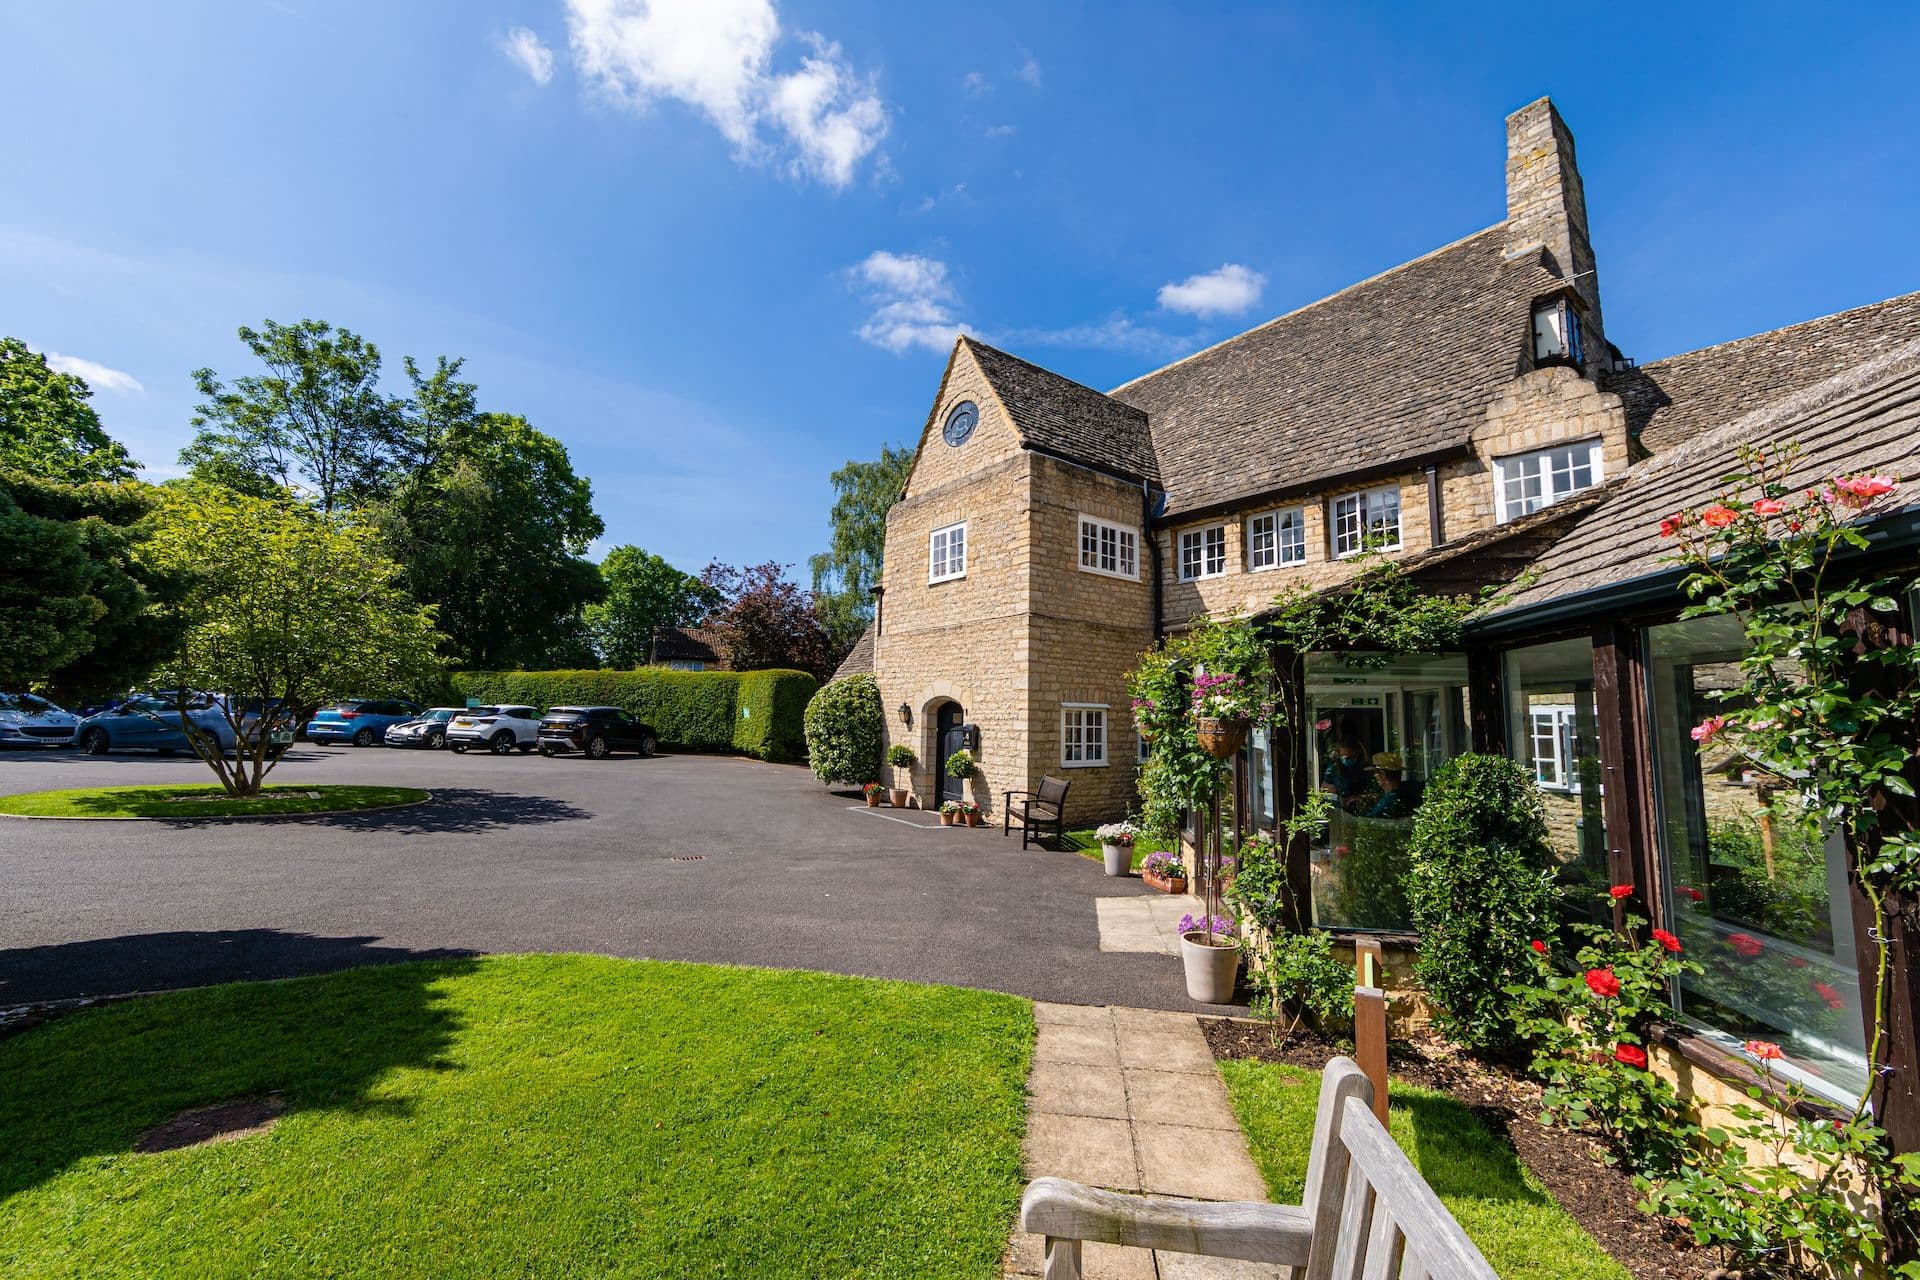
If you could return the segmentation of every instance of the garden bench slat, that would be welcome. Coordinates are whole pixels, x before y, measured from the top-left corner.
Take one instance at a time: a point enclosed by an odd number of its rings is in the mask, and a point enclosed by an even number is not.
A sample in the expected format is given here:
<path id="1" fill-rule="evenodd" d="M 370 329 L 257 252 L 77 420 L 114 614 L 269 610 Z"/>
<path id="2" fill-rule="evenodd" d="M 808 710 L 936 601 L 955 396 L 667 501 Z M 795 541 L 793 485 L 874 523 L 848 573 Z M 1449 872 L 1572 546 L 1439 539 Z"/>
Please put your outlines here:
<path id="1" fill-rule="evenodd" d="M 1090 1241 L 1282 1265 L 1297 1280 L 1496 1280 L 1494 1272 L 1372 1112 L 1372 1087 L 1353 1060 L 1336 1056 L 1324 1071 L 1303 1204 L 1211 1203 L 1107 1192 L 1058 1178 L 1035 1178 L 1022 1198 L 1021 1228 L 1045 1238 L 1045 1280 L 1081 1280 L 1082 1241 Z"/>
<path id="2" fill-rule="evenodd" d="M 1016 814 L 1015 797 L 1025 797 L 1017 806 L 1022 828 L 1022 850 L 1049 832 L 1058 845 L 1064 842 L 1064 804 L 1070 785 L 1069 780 L 1048 775 L 1043 777 L 1037 791 L 1011 790 L 1003 793 L 1003 837 L 1010 834 L 1012 821 Z"/>

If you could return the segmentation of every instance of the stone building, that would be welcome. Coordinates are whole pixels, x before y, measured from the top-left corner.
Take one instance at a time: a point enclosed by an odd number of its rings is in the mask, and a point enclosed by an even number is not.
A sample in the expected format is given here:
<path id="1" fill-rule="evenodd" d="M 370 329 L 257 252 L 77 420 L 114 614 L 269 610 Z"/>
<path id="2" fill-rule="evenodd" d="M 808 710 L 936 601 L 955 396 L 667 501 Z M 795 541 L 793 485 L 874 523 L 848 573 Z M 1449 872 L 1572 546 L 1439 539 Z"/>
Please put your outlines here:
<path id="1" fill-rule="evenodd" d="M 1072 779 L 1068 822 L 1076 827 L 1123 815 L 1132 805 L 1139 748 L 1122 681 L 1142 650 L 1200 617 L 1258 613 L 1286 586 L 1338 584 L 1364 549 L 1401 555 L 1439 589 L 1510 579 L 1609 493 L 1634 464 L 1721 421 L 1762 389 L 1768 399 L 1824 378 L 1920 330 L 1920 294 L 1638 368 L 1609 340 L 1573 137 L 1551 102 L 1541 98 L 1506 120 L 1505 220 L 1103 393 L 964 336 L 956 342 L 921 433 L 915 466 L 891 515 L 876 621 L 842 671 L 872 670 L 881 688 L 891 735 L 918 753 L 912 788 L 922 805 L 962 792 L 940 769 L 947 752 L 965 744 L 980 766 L 963 793 L 994 813 L 1005 790 L 1032 788 L 1047 773 Z M 1414 776 L 1469 744 L 1469 676 L 1464 658 L 1350 679 L 1328 673 L 1310 708 L 1337 733 L 1407 753 Z M 1571 687 L 1540 690 L 1541 744 L 1557 743 L 1562 831 L 1578 842 L 1579 761 L 1591 758 L 1592 723 L 1573 718 Z M 1254 822 L 1272 819 L 1276 767 L 1258 733 L 1242 770 Z"/>

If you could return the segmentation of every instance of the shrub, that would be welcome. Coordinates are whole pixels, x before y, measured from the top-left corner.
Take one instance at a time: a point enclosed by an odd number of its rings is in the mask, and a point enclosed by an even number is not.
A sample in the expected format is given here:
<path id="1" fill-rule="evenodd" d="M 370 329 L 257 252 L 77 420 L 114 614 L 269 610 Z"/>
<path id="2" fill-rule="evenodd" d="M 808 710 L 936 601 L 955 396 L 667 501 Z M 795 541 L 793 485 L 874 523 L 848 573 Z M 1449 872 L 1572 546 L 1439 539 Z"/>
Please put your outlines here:
<path id="1" fill-rule="evenodd" d="M 1235 875 L 1227 895 L 1249 927 L 1243 946 L 1250 981 L 1256 993 L 1255 1013 L 1279 1023 L 1284 1017 L 1283 1035 L 1289 1035 L 1310 1016 L 1324 1031 L 1335 1032 L 1351 1020 L 1355 975 L 1351 965 L 1333 954 L 1331 936 L 1323 931 L 1298 931 L 1304 922 L 1287 886 L 1283 843 L 1257 832 L 1243 840 L 1237 849 Z"/>
<path id="2" fill-rule="evenodd" d="M 804 724 L 805 713 L 819 684 L 811 674 L 796 670 L 769 669 L 745 672 L 738 675 L 737 711 L 734 722 L 733 748 L 763 760 L 796 760 L 807 752 Z"/>
<path id="3" fill-rule="evenodd" d="M 804 712 L 804 730 L 810 768 L 824 782 L 842 781 L 864 783 L 878 779 L 885 729 L 884 712 L 876 680 L 871 675 L 863 674 L 832 680 L 813 694 Z"/>
<path id="4" fill-rule="evenodd" d="M 1504 756 L 1466 754 L 1446 763 L 1429 782 L 1409 840 L 1407 890 L 1413 923 L 1421 938 L 1414 972 L 1439 1007 L 1439 1029 L 1469 1048 L 1504 1051 L 1517 1043 L 1512 1004 L 1505 989 L 1534 975 L 1532 940 L 1550 937 L 1556 898 L 1552 875 L 1556 864 L 1534 778 Z"/>
<path id="5" fill-rule="evenodd" d="M 886 750 L 887 763 L 897 769 L 911 769 L 918 761 L 917 755 L 910 746 L 904 743 L 895 743 Z"/>
<path id="6" fill-rule="evenodd" d="M 471 698 L 484 703 L 523 703 L 545 709 L 558 705 L 604 705 L 621 707 L 654 729 L 663 745 L 685 750 L 734 751 L 740 674 L 729 672 L 689 672 L 650 667 L 633 670 L 518 671 L 457 673 L 450 681 L 455 701 Z"/>
<path id="7" fill-rule="evenodd" d="M 948 776 L 959 779 L 970 778 L 976 769 L 976 762 L 971 752 L 963 749 L 952 753 L 947 759 L 945 769 Z"/>

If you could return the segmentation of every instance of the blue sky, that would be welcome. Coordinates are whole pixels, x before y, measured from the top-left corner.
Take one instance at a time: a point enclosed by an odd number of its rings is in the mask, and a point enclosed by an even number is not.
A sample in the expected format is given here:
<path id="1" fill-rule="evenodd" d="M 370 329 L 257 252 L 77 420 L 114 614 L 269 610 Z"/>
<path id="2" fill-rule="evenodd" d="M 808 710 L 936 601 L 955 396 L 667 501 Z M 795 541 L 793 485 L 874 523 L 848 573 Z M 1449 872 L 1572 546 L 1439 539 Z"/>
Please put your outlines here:
<path id="1" fill-rule="evenodd" d="M 873 0 L 266 0 L 0 5 L 0 111 L 12 123 L 0 196 L 0 330 L 94 372 L 102 418 L 162 478 L 190 433 L 192 368 L 244 372 L 236 325 L 313 315 L 378 341 L 398 377 L 400 356 L 466 355 L 486 406 L 519 412 L 564 441 L 594 485 L 611 543 L 635 542 L 695 571 L 709 559 L 801 561 L 824 544 L 833 467 L 918 435 L 955 326 L 1103 389 L 1502 218 L 1503 115 L 1547 92 L 1577 132 L 1610 337 L 1643 361 L 1920 288 L 1920 96 L 1909 93 L 1920 10 L 1903 6 L 1628 6 L 1598 10 L 1468 3 L 1369 7 L 1175 3 L 921 5 Z"/>

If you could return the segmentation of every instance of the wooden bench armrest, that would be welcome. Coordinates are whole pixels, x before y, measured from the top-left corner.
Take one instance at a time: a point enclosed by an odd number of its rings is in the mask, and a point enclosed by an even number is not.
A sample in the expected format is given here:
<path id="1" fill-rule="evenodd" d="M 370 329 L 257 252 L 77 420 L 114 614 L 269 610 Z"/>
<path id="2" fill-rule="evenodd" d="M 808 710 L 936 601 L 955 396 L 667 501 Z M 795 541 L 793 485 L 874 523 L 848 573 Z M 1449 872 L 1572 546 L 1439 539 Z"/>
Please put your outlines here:
<path id="1" fill-rule="evenodd" d="M 1060 1178 L 1044 1177 L 1032 1180 L 1023 1196 L 1020 1217 L 1021 1230 L 1054 1239 L 1080 1240 L 1300 1267 L 1308 1262 L 1312 1233 L 1311 1218 L 1303 1207 L 1253 1202 L 1210 1202 L 1150 1197 L 1105 1191 Z"/>
<path id="2" fill-rule="evenodd" d="M 1036 791 L 1026 790 L 1009 790 L 1002 793 L 1004 798 L 1010 799 L 1016 796 L 1022 796 L 1031 797 L 1039 795 Z"/>

